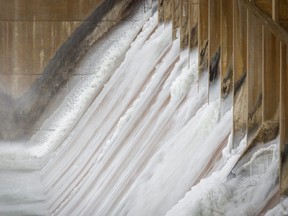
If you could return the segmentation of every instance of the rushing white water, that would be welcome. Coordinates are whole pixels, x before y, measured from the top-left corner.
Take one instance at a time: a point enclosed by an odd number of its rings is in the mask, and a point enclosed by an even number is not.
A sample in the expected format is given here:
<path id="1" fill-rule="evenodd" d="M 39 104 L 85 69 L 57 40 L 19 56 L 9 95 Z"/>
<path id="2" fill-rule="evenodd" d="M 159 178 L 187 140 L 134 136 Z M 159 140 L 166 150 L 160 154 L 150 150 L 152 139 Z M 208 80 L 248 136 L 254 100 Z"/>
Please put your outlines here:
<path id="1" fill-rule="evenodd" d="M 233 169 L 234 176 L 228 176 L 246 146 L 245 139 L 236 150 L 231 149 L 231 138 L 227 141 L 231 132 L 232 120 L 232 111 L 228 111 L 220 118 L 220 104 L 219 99 L 207 103 L 208 91 L 204 88 L 198 88 L 197 75 L 198 55 L 195 49 L 190 54 L 187 50 L 180 51 L 179 40 L 171 41 L 171 24 L 157 26 L 157 13 L 145 23 L 145 19 L 136 23 L 122 23 L 110 35 L 108 39 L 115 42 L 104 46 L 107 53 L 99 60 L 99 46 L 92 47 L 77 69 L 74 74 L 91 73 L 75 86 L 60 107 L 44 124 L 44 128 L 53 128 L 53 132 L 34 135 L 30 148 L 9 148 L 9 151 L 2 151 L 0 178 L 0 215 L 138 215 L 207 215 L 252 215 L 260 210 L 250 207 L 263 204 L 274 187 L 277 174 L 277 145 L 269 143 L 258 148 Z M 117 37 L 121 31 L 126 31 L 122 38 Z M 142 32 L 137 35 L 143 24 Z M 37 144 L 40 136 L 42 141 Z"/>
<path id="2" fill-rule="evenodd" d="M 157 24 L 157 20 L 155 19 L 143 26 L 148 18 L 149 13 L 145 14 L 142 7 L 140 7 L 131 18 L 132 21 L 123 21 L 118 26 L 114 27 L 106 37 L 91 47 L 89 51 L 80 62 L 78 68 L 75 69 L 68 85 L 69 88 L 73 88 L 69 95 L 65 99 L 61 105 L 50 118 L 46 120 L 40 131 L 33 136 L 29 143 L 25 143 L 25 147 L 20 143 L 16 146 L 15 142 L 13 145 L 3 143 L 0 152 L 2 158 L 6 157 L 9 161 L 12 158 L 19 159 L 42 158 L 54 149 L 61 140 L 61 138 L 71 130 L 71 128 L 79 118 L 94 97 L 102 89 L 103 85 L 115 71 L 116 69 L 123 60 L 124 56 L 142 27 L 148 30 L 146 34 L 153 30 Z M 134 46 L 139 48 L 145 40 L 145 34 L 142 40 L 139 40 L 139 44 Z M 0 162 L 5 164 L 5 159 Z M 73 82 L 77 82 L 78 83 L 74 86 Z M 20 147 L 23 151 L 18 151 Z M 139 18 L 141 14 L 142 19 Z"/>
<path id="3" fill-rule="evenodd" d="M 202 169 L 209 163 L 209 159 L 229 134 L 231 127 L 227 127 L 223 130 L 224 125 L 231 125 L 231 116 L 229 112 L 218 124 L 219 114 L 219 101 L 212 102 L 208 105 L 204 103 L 208 93 L 204 90 L 198 93 L 197 88 L 197 52 L 192 52 L 192 62 L 189 69 L 187 64 L 188 60 L 187 52 L 182 52 L 179 57 L 179 40 L 171 42 L 171 26 L 160 26 L 140 48 L 136 46 L 151 29 L 147 28 L 135 41 L 122 64 L 115 72 L 83 117 L 88 121 L 78 123 L 66 144 L 55 154 L 43 171 L 43 182 L 47 192 L 47 202 L 50 214 L 101 215 L 142 215 L 163 215 L 180 199 L 202 173 Z M 185 171 L 194 166 L 190 172 Z M 164 192 L 161 185 L 165 185 Z M 215 144 L 211 146 L 212 139 Z"/>
<path id="4" fill-rule="evenodd" d="M 227 179 L 228 174 L 238 160 L 243 148 L 245 145 L 244 140 L 240 146 L 230 154 L 224 154 L 225 164 L 220 170 L 215 172 L 209 177 L 202 180 L 199 184 L 194 186 L 185 196 L 181 201 L 168 212 L 167 216 L 178 215 L 184 216 L 185 215 L 257 215 L 274 192 L 273 190 L 277 182 L 278 172 L 278 151 L 277 144 L 273 143 L 273 142 L 266 145 L 257 150 L 251 155 L 238 167 L 234 170 L 235 176 L 231 177 Z"/>

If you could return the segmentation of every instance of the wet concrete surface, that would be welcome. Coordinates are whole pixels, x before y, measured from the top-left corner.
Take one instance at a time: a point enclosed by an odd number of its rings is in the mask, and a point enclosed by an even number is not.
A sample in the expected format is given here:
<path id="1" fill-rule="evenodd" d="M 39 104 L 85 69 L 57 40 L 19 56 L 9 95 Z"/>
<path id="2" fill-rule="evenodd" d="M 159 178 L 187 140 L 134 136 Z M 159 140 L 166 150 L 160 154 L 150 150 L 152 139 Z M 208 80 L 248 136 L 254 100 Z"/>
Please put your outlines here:
<path id="1" fill-rule="evenodd" d="M 41 76 L 32 84 L 31 88 L 20 97 L 16 98 L 12 97 L 4 91 L 0 91 L 0 140 L 5 141 L 19 141 L 28 140 L 37 128 L 35 128 L 35 124 L 44 112 L 49 104 L 56 100 L 57 95 L 61 89 L 67 82 L 71 76 L 80 59 L 87 51 L 99 38 L 104 37 L 107 30 L 118 22 L 127 20 L 129 19 L 129 15 L 133 8 L 139 6 L 138 4 L 130 0 L 116 1 L 118 0 L 110 0 L 108 1 L 104 1 L 78 28 L 74 31 L 67 41 L 63 43 L 52 59 L 47 64 Z M 113 15 L 107 16 L 107 15 L 114 7 Z M 123 1 L 125 6 L 123 8 Z"/>

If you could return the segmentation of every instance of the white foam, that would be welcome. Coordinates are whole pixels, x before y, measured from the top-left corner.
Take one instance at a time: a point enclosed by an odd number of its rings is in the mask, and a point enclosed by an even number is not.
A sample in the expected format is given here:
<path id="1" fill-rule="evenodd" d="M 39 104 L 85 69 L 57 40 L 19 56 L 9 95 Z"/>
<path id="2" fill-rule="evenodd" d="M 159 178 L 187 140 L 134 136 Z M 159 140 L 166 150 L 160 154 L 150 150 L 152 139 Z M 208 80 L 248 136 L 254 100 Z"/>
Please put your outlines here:
<path id="1" fill-rule="evenodd" d="M 188 65 L 188 60 L 189 56 L 187 55 L 188 53 L 186 50 L 186 54 L 185 56 L 181 56 L 183 60 L 184 59 L 185 59 L 186 65 L 181 71 L 181 74 L 174 80 L 170 89 L 171 93 L 171 100 L 174 102 L 176 102 L 187 95 L 191 87 L 193 82 L 197 79 L 198 65 L 197 54 L 193 59 L 193 61 L 191 65 Z"/>
<path id="2" fill-rule="evenodd" d="M 203 180 L 189 191 L 182 200 L 167 213 L 167 216 L 178 215 L 176 216 L 193 215 L 256 215 L 260 211 L 268 196 L 273 190 L 277 182 L 278 172 L 277 164 L 279 159 L 277 153 L 278 149 L 276 144 L 272 144 L 266 147 L 261 148 L 253 154 L 249 161 L 237 169 L 236 176 L 230 180 L 226 180 L 228 175 L 240 156 L 241 150 L 242 152 L 245 146 L 241 144 L 236 152 L 227 155 L 227 149 L 223 152 L 226 152 L 225 157 L 229 155 L 225 164 L 221 170 L 215 172 L 209 177 Z M 251 169 L 256 171 L 258 172 L 250 172 Z"/>

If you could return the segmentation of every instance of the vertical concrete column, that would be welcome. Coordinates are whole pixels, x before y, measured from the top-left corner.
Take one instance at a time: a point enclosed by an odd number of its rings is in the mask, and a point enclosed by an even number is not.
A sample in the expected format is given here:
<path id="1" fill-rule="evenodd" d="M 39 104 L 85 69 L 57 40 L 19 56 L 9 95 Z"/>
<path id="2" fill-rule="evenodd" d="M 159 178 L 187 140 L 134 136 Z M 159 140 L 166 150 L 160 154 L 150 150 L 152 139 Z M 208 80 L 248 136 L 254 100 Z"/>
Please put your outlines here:
<path id="1" fill-rule="evenodd" d="M 281 194 L 288 195 L 288 84 L 287 86 L 288 78 L 288 60 L 287 45 L 283 44 L 281 44 L 280 51 L 281 52 L 280 57 L 280 83 L 281 81 L 280 88 L 280 142 L 280 153 L 281 151 L 280 158 L 280 190 Z"/>
<path id="2" fill-rule="evenodd" d="M 166 0 L 158 0 L 158 23 L 163 23 L 164 21 L 164 1 Z"/>
<path id="3" fill-rule="evenodd" d="M 272 0 L 272 19 L 276 22 L 280 21 L 279 20 L 279 0 Z"/>
<path id="4" fill-rule="evenodd" d="M 163 6 L 164 8 L 164 22 L 170 22 L 172 19 L 172 1 L 174 0 L 164 0 Z"/>
<path id="5" fill-rule="evenodd" d="M 232 95 L 233 89 L 233 1 L 229 0 L 221 0 L 221 53 L 221 63 L 220 61 L 221 71 L 221 113 L 222 115 L 232 107 L 233 97 L 233 93 Z"/>
<path id="6" fill-rule="evenodd" d="M 180 45 L 181 49 L 188 47 L 189 39 L 189 0 L 181 0 L 180 3 L 180 10 L 181 8 L 180 17 Z"/>
<path id="7" fill-rule="evenodd" d="M 279 113 L 278 115 L 280 98 L 280 93 L 279 88 L 280 90 L 280 42 L 269 30 L 265 29 L 264 32 L 264 59 L 263 64 L 264 68 L 263 81 L 263 122 L 272 121 L 278 125 Z M 275 133 L 278 131 L 274 131 Z"/>
<path id="8" fill-rule="evenodd" d="M 172 17 L 172 1 L 174 0 L 158 0 L 158 22 L 160 23 L 167 22 L 171 21 Z"/>
<path id="9" fill-rule="evenodd" d="M 241 140 L 245 137 L 247 130 L 248 109 L 247 92 L 247 11 L 245 7 L 241 4 L 239 0 L 235 0 L 233 7 L 233 73 L 233 84 L 234 82 L 233 91 L 233 147 L 236 148 L 239 144 Z"/>
<path id="10" fill-rule="evenodd" d="M 288 194 L 288 137 L 288 87 L 287 83 L 288 79 L 288 49 L 287 45 L 281 42 L 280 45 L 280 161 L 280 194 L 287 196 Z M 280 23 L 281 27 L 288 28 L 288 1 L 273 0 L 273 4 L 275 4 L 276 15 L 274 20 Z M 278 11 L 276 10 L 278 5 Z"/>
<path id="11" fill-rule="evenodd" d="M 199 6 L 198 5 L 198 0 L 189 0 L 189 46 L 190 50 L 197 46 L 198 38 L 198 10 Z"/>
<path id="12" fill-rule="evenodd" d="M 248 68 L 248 130 L 247 134 L 248 138 L 248 143 L 250 143 L 256 136 L 261 128 L 262 124 L 263 94 L 262 90 L 263 62 L 263 49 L 262 51 L 263 45 L 263 30 L 262 24 L 258 21 L 256 16 L 250 12 L 248 12 L 248 54 L 247 58 Z"/>
<path id="13" fill-rule="evenodd" d="M 181 8 L 180 0 L 172 0 L 172 38 L 174 41 L 177 37 L 177 30 L 178 30 L 180 26 L 180 22 Z"/>
<path id="14" fill-rule="evenodd" d="M 198 9 L 198 71 L 199 89 L 207 89 L 208 92 L 208 52 L 209 48 L 208 33 L 208 0 L 199 0 Z"/>
<path id="15" fill-rule="evenodd" d="M 278 10 L 279 8 L 278 13 L 278 17 L 276 16 L 274 17 L 279 19 L 275 21 L 278 21 L 280 25 L 281 26 L 286 29 L 288 28 L 288 9 L 287 11 L 288 5 L 288 1 L 280 0 L 278 0 Z M 275 2 L 276 6 L 275 9 L 277 10 L 276 8 L 277 6 L 277 1 Z M 277 14 L 276 12 L 275 14 Z"/>
<path id="16" fill-rule="evenodd" d="M 221 11 L 221 1 L 209 0 L 209 7 L 208 5 L 209 11 L 208 15 L 209 23 L 208 33 L 209 41 L 209 50 L 208 55 L 209 69 L 209 93 L 208 100 L 211 101 L 215 100 L 216 98 L 220 98 L 220 60 L 221 56 L 220 51 L 220 33 Z"/>

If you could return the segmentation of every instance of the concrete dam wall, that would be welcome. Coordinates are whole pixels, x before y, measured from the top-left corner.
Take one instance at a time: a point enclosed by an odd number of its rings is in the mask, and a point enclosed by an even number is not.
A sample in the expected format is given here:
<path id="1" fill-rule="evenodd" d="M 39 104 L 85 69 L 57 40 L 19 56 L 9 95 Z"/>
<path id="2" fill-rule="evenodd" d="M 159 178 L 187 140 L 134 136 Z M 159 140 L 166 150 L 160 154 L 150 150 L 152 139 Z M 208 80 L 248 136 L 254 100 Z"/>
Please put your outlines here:
<path id="1" fill-rule="evenodd" d="M 207 0 L 199 1 L 159 1 L 159 20 L 163 22 L 173 21 L 173 36 L 175 40 L 175 32 L 179 29 L 181 49 L 187 48 L 191 50 L 195 47 L 194 38 L 198 37 L 198 49 L 199 63 L 198 67 L 199 73 L 199 88 L 205 88 L 209 92 L 207 100 L 214 100 L 215 96 L 221 98 L 220 112 L 224 113 L 233 106 L 233 145 L 235 149 L 246 134 L 248 146 L 253 146 L 257 142 L 265 143 L 274 139 L 280 133 L 281 157 L 285 160 L 287 153 L 284 149 L 286 145 L 286 126 L 285 86 L 284 75 L 286 71 L 286 64 L 287 24 L 287 2 L 283 1 L 211 1 Z M 282 192 L 286 191 L 286 165 L 280 164 L 282 174 L 280 183 Z"/>
<path id="2" fill-rule="evenodd" d="M 89 2 L 89 4 L 81 3 L 87 5 L 83 8 L 78 6 L 79 2 L 75 0 L 75 5 L 71 6 L 72 3 L 63 2 L 63 9 L 69 5 L 67 14 L 56 15 L 61 9 L 51 3 L 39 2 L 34 5 L 34 9 L 27 6 L 28 2 L 18 1 L 14 4 L 4 1 L 2 6 L 13 11 L 9 16 L 3 12 L 3 23 L 6 27 L 3 28 L 3 50 L 2 55 L 3 67 L 1 71 L 3 84 L 0 92 L 1 102 L 0 114 L 2 120 L 0 124 L 0 137 L 5 140 L 16 140 L 27 139 L 33 133 L 39 129 L 35 123 L 40 117 L 48 105 L 52 103 L 54 97 L 60 90 L 68 92 L 68 87 L 64 84 L 71 75 L 72 69 L 89 47 L 114 25 L 129 14 L 128 2 L 119 2 L 107 1 L 100 6 L 98 1 Z M 39 13 L 42 7 L 47 14 Z M 18 20 L 17 16 L 21 16 L 23 20 Z M 13 127 L 13 133 L 10 132 Z M 94 31 L 97 26 L 97 31 Z"/>
<path id="3" fill-rule="evenodd" d="M 30 1 L 26 0 L 0 1 L 0 32 L 1 36 L 0 49 L 0 162 L 0 215 L 104 215 L 156 216 L 163 215 L 285 215 L 288 207 L 287 190 L 286 100 L 287 94 L 285 85 L 287 65 L 287 2 L 280 0 L 267 1 L 229 0 L 145 0 L 141 1 L 121 0 Z"/>
<path id="4" fill-rule="evenodd" d="M 2 67 L 1 72 L 1 82 L 2 88 L 15 97 L 20 96 L 26 91 L 39 75 L 41 75 L 46 64 L 53 56 L 62 43 L 67 40 L 72 33 L 95 9 L 100 2 L 101 1 L 64 1 L 58 2 L 56 1 L 47 3 L 47 1 L 1 1 L 1 51 L 1 63 Z"/>

